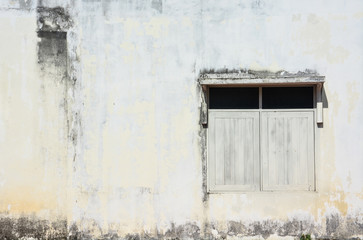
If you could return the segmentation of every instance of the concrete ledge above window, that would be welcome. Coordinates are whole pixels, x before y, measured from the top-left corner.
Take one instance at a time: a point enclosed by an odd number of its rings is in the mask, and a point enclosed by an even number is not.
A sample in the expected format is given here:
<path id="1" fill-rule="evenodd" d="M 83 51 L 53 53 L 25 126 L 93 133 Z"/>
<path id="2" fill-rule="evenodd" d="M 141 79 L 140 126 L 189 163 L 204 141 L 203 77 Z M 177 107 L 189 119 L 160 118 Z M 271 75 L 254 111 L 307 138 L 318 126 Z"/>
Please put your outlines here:
<path id="1" fill-rule="evenodd" d="M 283 71 L 277 72 L 275 73 L 263 71 L 245 71 L 247 72 L 225 73 L 209 73 L 201 74 L 198 82 L 202 85 L 260 85 L 279 84 L 290 85 L 288 84 L 296 85 L 305 84 L 318 85 L 323 84 L 325 80 L 325 76 L 319 76 L 314 73 L 307 72 L 290 73 Z"/>
<path id="2" fill-rule="evenodd" d="M 325 76 L 318 75 L 315 71 L 307 70 L 302 72 L 292 73 L 285 71 L 272 72 L 266 71 L 240 70 L 223 70 L 216 72 L 212 70 L 202 72 L 198 80 L 203 89 L 200 123 L 206 126 L 208 117 L 207 114 L 209 106 L 208 102 L 208 89 L 212 87 L 266 87 L 270 86 L 287 87 L 292 87 L 311 86 L 315 88 L 314 100 L 316 103 L 317 116 L 316 117 L 316 122 L 320 124 L 323 123 L 323 115 L 322 92 L 323 85 L 325 81 Z"/>

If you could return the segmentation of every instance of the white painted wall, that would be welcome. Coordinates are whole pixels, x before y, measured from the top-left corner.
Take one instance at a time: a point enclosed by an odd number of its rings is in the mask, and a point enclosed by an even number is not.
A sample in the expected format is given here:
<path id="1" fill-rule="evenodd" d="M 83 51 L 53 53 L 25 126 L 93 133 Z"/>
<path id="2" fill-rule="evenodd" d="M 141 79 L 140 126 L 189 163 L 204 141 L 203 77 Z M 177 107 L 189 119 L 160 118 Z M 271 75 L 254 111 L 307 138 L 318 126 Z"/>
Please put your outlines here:
<path id="1" fill-rule="evenodd" d="M 245 224 L 269 219 L 283 222 L 292 219 L 311 221 L 316 225 L 320 235 L 326 234 L 326 217 L 338 212 L 343 220 L 350 216 L 362 225 L 363 155 L 363 96 L 363 1 L 288 1 L 284 0 L 270 1 L 160 1 L 85 1 L 59 3 L 43 1 L 44 6 L 54 7 L 60 4 L 70 12 L 75 24 L 68 35 L 69 52 L 78 55 L 76 88 L 64 95 L 64 86 L 50 77 L 40 75 L 37 63 L 36 2 L 30 10 L 19 9 L 17 4 L 11 11 L 12 1 L 0 4 L 0 24 L 3 36 L 0 40 L 0 157 L 0 210 L 15 214 L 26 212 L 41 216 L 45 211 L 51 216 L 66 214 L 70 223 L 77 222 L 81 229 L 92 229 L 94 236 L 113 230 L 121 235 L 147 232 L 151 234 L 164 233 L 174 224 L 196 223 L 203 233 L 204 223 L 212 223 L 219 235 L 231 221 L 240 221 Z M 328 105 L 324 110 L 324 127 L 317 130 L 319 137 L 316 168 L 318 192 L 300 192 L 228 194 L 212 194 L 203 202 L 202 150 L 199 121 L 200 91 L 197 80 L 200 72 L 205 69 L 219 70 L 223 68 L 297 72 L 311 68 L 326 77 L 325 89 Z M 58 104 L 67 97 L 72 99 L 69 104 L 80 113 L 80 125 L 73 127 L 80 132 L 75 150 L 70 150 L 65 121 L 70 118 Z M 37 208 L 24 200 L 32 199 Z M 25 188 L 44 192 L 21 191 Z M 44 197 L 51 197 L 53 201 L 44 201 Z M 61 200 L 64 192 L 68 201 Z M 70 98 L 72 91 L 78 95 Z"/>

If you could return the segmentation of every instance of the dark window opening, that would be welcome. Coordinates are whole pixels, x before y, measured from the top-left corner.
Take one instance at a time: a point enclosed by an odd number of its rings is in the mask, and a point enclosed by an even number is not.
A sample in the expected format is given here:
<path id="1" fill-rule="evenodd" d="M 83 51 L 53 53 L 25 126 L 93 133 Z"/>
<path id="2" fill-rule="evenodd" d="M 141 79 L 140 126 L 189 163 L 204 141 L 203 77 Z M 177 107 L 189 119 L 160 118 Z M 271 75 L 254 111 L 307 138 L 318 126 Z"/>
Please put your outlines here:
<path id="1" fill-rule="evenodd" d="M 259 109 L 259 87 L 247 87 L 241 88 L 233 87 L 229 88 L 209 88 L 209 108 L 212 109 Z"/>
<path id="2" fill-rule="evenodd" d="M 313 87 L 262 87 L 262 109 L 292 109 L 309 108 L 313 108 Z"/>

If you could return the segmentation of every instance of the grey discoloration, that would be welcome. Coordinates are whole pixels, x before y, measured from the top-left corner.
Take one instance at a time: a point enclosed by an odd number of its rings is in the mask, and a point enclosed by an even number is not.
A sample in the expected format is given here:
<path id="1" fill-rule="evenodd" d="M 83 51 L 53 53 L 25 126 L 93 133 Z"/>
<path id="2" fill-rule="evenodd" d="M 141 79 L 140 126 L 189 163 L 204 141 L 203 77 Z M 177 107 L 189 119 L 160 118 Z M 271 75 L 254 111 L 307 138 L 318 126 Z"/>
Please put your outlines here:
<path id="1" fill-rule="evenodd" d="M 5 216 L 0 219 L 0 239 L 16 239 L 23 238 L 46 239 L 65 239 L 76 240 L 85 239 L 140 240 L 173 239 L 226 239 L 232 237 L 243 238 L 247 236 L 260 236 L 267 239 L 272 233 L 282 237 L 291 236 L 297 238 L 303 234 L 309 234 L 315 236 L 315 239 L 359 239 L 350 236 L 362 235 L 362 226 L 352 226 L 349 224 L 358 224 L 357 219 L 349 217 L 345 220 L 339 215 L 334 215 L 326 225 L 330 228 L 329 232 L 324 232 L 320 225 L 311 221 L 294 219 L 284 222 L 273 220 L 267 220 L 257 221 L 250 223 L 245 223 L 237 221 L 228 221 L 226 226 L 221 229 L 218 228 L 219 224 L 213 223 L 206 223 L 202 232 L 197 223 L 187 223 L 179 225 L 172 223 L 170 229 L 164 233 L 156 232 L 155 234 L 144 232 L 128 234 L 121 236 L 114 232 L 110 232 L 104 233 L 100 236 L 93 236 L 91 230 L 100 227 L 94 222 L 90 225 L 93 229 L 81 229 L 74 223 L 67 228 L 67 220 L 60 220 L 52 222 L 45 220 L 41 220 L 34 217 L 21 217 L 16 219 Z M 339 229 L 336 222 L 339 217 L 340 221 L 339 227 L 342 221 L 347 221 L 346 230 Z"/>
<path id="2" fill-rule="evenodd" d="M 37 36 L 41 39 L 38 43 L 38 62 L 42 71 L 42 74 L 49 74 L 54 76 L 58 79 L 62 80 L 67 74 L 67 51 L 66 32 L 51 32 L 39 31 Z"/>
<path id="3" fill-rule="evenodd" d="M 87 239 L 92 239 L 92 237 L 89 231 L 80 231 L 77 226 L 75 223 L 71 225 L 68 230 L 68 239 L 70 240 Z"/>
<path id="4" fill-rule="evenodd" d="M 264 221 L 259 221 L 255 222 L 247 227 L 247 234 L 244 235 L 251 236 L 260 235 L 264 237 L 265 238 L 269 237 L 268 236 L 277 232 L 279 228 L 279 222 L 274 220 L 262 220 Z"/>
<path id="5" fill-rule="evenodd" d="M 285 77 L 283 78 L 294 77 L 307 77 L 318 76 L 317 72 L 314 70 L 307 69 L 304 71 L 299 71 L 295 73 L 291 73 L 287 71 L 282 70 L 275 72 L 268 71 L 264 70 L 259 71 L 246 69 L 230 69 L 224 68 L 226 69 L 205 69 L 200 72 L 201 79 L 202 78 L 208 78 L 209 73 L 210 74 L 214 74 L 212 75 L 216 76 L 225 77 L 229 77 L 233 76 L 235 78 L 253 78 L 251 79 L 258 78 L 278 78 Z"/>
<path id="6" fill-rule="evenodd" d="M 197 225 L 192 223 L 188 223 L 183 225 L 175 226 L 174 222 L 173 224 L 172 222 L 171 229 L 169 230 L 165 233 L 165 237 L 170 239 L 184 239 L 189 238 L 196 239 L 200 239 L 200 229 Z"/>
<path id="7" fill-rule="evenodd" d="M 253 9 L 263 9 L 265 6 L 266 5 L 264 1 L 260 0 L 256 0 L 252 2 L 251 7 Z"/>
<path id="8" fill-rule="evenodd" d="M 202 199 L 204 203 L 208 201 L 209 195 L 208 196 L 207 181 L 207 129 L 202 125 L 200 125 L 200 129 L 199 133 L 201 150 L 202 164 L 202 172 L 203 180 L 202 184 L 203 192 L 203 199 Z"/>
<path id="9" fill-rule="evenodd" d="M 201 96 L 201 103 L 200 120 L 200 124 L 205 125 L 207 124 L 208 120 L 208 116 L 207 93 L 207 89 L 206 87 L 202 87 Z"/>
<path id="10" fill-rule="evenodd" d="M 152 9 L 155 9 L 158 13 L 162 13 L 162 0 L 152 0 L 151 5 Z"/>
<path id="11" fill-rule="evenodd" d="M 41 31 L 55 31 L 66 32 L 67 30 L 73 26 L 73 22 L 69 14 L 65 9 L 60 7 L 52 8 L 42 7 L 38 7 L 37 10 L 38 17 L 37 18 L 38 30 Z"/>
<path id="12" fill-rule="evenodd" d="M 306 220 L 292 219 L 292 220 L 285 222 L 278 230 L 278 235 L 283 236 L 296 236 L 302 233 L 316 233 L 314 222 Z"/>
<path id="13" fill-rule="evenodd" d="M 24 238 L 45 239 L 67 239 L 67 220 L 60 220 L 52 222 L 45 220 L 41 220 L 34 217 L 27 217 L 23 216 L 18 218 L 2 217 L 0 219 L 0 239 L 7 239 L 12 240 Z"/>
<path id="14" fill-rule="evenodd" d="M 276 72 L 264 71 L 242 70 L 232 70 L 224 69 L 219 71 L 211 70 L 207 71 L 207 70 L 202 71 L 198 80 L 200 85 L 204 86 L 219 85 L 258 85 L 281 84 L 305 84 L 322 86 L 325 81 L 325 76 L 319 76 L 315 71 L 307 70 L 302 72 L 300 71 L 296 73 L 290 73 L 286 71 L 280 71 Z"/>
<path id="15" fill-rule="evenodd" d="M 199 94 L 201 99 L 200 112 L 200 125 L 199 136 L 200 142 L 199 144 L 201 147 L 202 171 L 202 177 L 203 177 L 202 181 L 203 199 L 202 199 L 204 204 L 206 205 L 209 197 L 207 190 L 207 128 L 206 130 L 207 124 L 206 126 L 207 120 L 207 107 L 206 103 L 207 101 L 206 96 L 207 98 L 206 93 L 202 88 L 199 84 L 197 88 L 198 94 Z"/>
<path id="16" fill-rule="evenodd" d="M 334 234 L 338 228 L 340 224 L 340 218 L 339 214 L 332 214 L 326 218 L 326 232 L 328 236 L 330 236 L 334 235 Z"/>
<path id="17" fill-rule="evenodd" d="M 19 0 L 19 6 L 21 9 L 25 9 L 28 10 L 32 8 L 33 4 L 33 0 Z"/>
<path id="18" fill-rule="evenodd" d="M 340 214 L 338 213 L 334 213 L 326 216 L 325 223 L 325 235 L 322 237 L 329 239 L 348 239 L 352 237 L 350 236 L 358 235 L 362 236 L 363 234 L 363 225 L 361 222 L 359 215 L 354 216 L 350 215 L 344 217 Z"/>
<path id="19" fill-rule="evenodd" d="M 352 232 L 356 233 L 358 235 L 363 235 L 363 223 L 361 217 L 357 216 L 353 216 L 349 215 L 346 218 L 346 229 L 347 229 Z"/>
<path id="20" fill-rule="evenodd" d="M 228 230 L 227 234 L 230 235 L 236 235 L 238 234 L 246 231 L 246 226 L 245 226 L 239 222 L 234 221 L 230 221 L 229 223 L 228 221 Z"/>

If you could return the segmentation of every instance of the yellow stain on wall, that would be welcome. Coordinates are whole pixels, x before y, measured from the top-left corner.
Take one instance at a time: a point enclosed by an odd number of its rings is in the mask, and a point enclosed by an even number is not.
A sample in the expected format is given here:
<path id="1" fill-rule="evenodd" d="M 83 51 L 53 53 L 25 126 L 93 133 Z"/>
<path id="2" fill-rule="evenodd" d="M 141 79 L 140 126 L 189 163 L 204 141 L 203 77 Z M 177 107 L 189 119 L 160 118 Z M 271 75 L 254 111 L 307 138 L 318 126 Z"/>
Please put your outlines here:
<path id="1" fill-rule="evenodd" d="M 343 63 L 347 59 L 350 54 L 350 52 L 341 46 L 336 46 L 331 43 L 331 23 L 324 18 L 312 14 L 307 17 L 306 25 L 303 25 L 297 36 L 296 35 L 295 40 L 301 44 L 303 48 L 303 52 L 309 55 L 313 55 L 317 59 L 325 59 L 328 63 L 333 64 Z"/>
<path id="2" fill-rule="evenodd" d="M 358 12 L 354 14 L 353 17 L 357 19 L 363 18 L 363 12 Z"/>
<path id="3" fill-rule="evenodd" d="M 32 12 L 22 13 L 18 11 L 16 17 L 11 14 L 0 16 L 0 29 L 6 33 L 0 40 L 0 50 L 1 54 L 0 63 L 0 106 L 1 112 L 0 119 L 2 131 L 0 154 L 0 164 L 4 170 L 1 175 L 0 196 L 0 211 L 5 211 L 11 214 L 29 213 L 36 213 L 39 217 L 48 212 L 57 215 L 65 214 L 67 176 L 66 167 L 67 163 L 66 150 L 67 143 L 66 118 L 64 101 L 65 87 L 57 77 L 50 77 L 40 70 L 38 65 L 37 46 L 38 39 L 35 31 L 36 27 L 36 14 Z"/>

